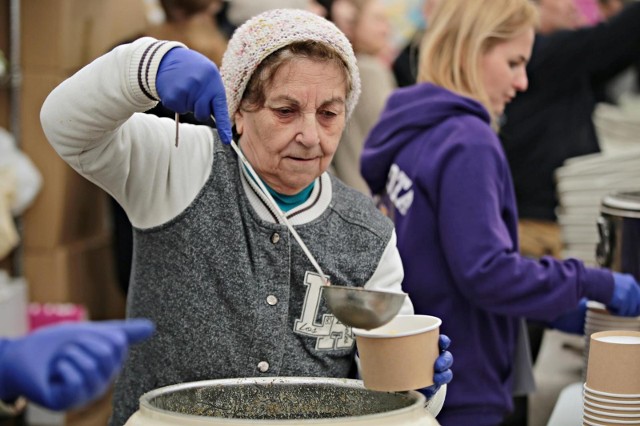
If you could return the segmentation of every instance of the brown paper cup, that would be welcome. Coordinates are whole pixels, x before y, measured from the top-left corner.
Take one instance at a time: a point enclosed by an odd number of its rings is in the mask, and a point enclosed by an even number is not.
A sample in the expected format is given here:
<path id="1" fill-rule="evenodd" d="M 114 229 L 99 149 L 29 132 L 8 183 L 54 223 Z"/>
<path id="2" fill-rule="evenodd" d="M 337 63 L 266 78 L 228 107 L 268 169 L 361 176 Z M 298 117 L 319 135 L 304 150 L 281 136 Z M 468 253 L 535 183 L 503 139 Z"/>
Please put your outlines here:
<path id="1" fill-rule="evenodd" d="M 640 414 L 640 404 L 626 404 L 606 403 L 601 401 L 595 400 L 586 395 L 583 397 L 584 407 L 589 407 L 594 410 L 601 410 L 607 412 L 627 412 L 635 414 Z"/>
<path id="2" fill-rule="evenodd" d="M 625 424 L 638 425 L 640 422 L 640 418 L 630 417 L 616 417 L 604 415 L 595 414 L 589 411 L 584 410 L 583 415 L 583 419 L 590 421 L 595 421 L 599 423 L 604 423 L 605 425 L 616 424 Z"/>
<path id="3" fill-rule="evenodd" d="M 356 339 L 359 354 L 362 379 L 366 388 L 374 390 L 391 392 L 412 390 L 424 388 L 433 384 L 434 364 L 439 354 L 439 348 L 438 343 L 441 320 L 436 317 L 424 315 L 398 315 L 389 323 L 373 330 L 353 329 Z"/>
<path id="4" fill-rule="evenodd" d="M 640 394 L 640 336 L 640 332 L 634 331 L 617 330 L 593 333 L 590 338 L 586 385 L 590 389 L 596 392 L 609 393 L 621 397 Z"/>

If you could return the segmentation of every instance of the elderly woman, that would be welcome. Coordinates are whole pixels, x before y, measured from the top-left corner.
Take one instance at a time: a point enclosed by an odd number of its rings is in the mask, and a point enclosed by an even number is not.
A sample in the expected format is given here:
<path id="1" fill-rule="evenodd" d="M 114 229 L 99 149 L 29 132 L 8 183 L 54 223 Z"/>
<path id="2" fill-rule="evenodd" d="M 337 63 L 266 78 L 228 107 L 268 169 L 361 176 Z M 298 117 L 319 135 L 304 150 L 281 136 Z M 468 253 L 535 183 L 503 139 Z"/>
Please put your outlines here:
<path id="1" fill-rule="evenodd" d="M 43 127 L 54 148 L 74 169 L 106 190 L 120 202 L 133 223 L 135 236 L 134 266 L 128 302 L 128 316 L 150 318 L 157 324 L 156 336 L 133 350 L 115 389 L 112 425 L 121 425 L 137 409 L 138 399 L 144 392 L 165 385 L 205 379 L 265 376 L 309 376 L 348 377 L 355 361 L 353 332 L 330 313 L 321 295 L 323 280 L 267 203 L 261 191 L 228 144 L 231 137 L 230 116 L 239 137 L 240 148 L 334 284 L 399 292 L 403 274 L 392 223 L 377 211 L 370 199 L 347 187 L 326 173 L 346 122 L 358 99 L 360 84 L 354 55 L 348 40 L 332 23 L 311 13 L 297 10 L 274 10 L 251 19 L 233 34 L 221 68 L 222 79 L 211 61 L 177 43 L 144 38 L 117 48 L 85 67 L 54 90 L 47 99 L 41 113 Z M 193 111 L 200 120 L 214 113 L 218 128 L 183 124 L 177 136 L 174 121 L 141 113 L 160 101 L 175 112 Z M 436 363 L 435 387 L 451 380 L 449 352 L 444 352 Z M 400 312 L 414 312 L 408 299 Z"/>

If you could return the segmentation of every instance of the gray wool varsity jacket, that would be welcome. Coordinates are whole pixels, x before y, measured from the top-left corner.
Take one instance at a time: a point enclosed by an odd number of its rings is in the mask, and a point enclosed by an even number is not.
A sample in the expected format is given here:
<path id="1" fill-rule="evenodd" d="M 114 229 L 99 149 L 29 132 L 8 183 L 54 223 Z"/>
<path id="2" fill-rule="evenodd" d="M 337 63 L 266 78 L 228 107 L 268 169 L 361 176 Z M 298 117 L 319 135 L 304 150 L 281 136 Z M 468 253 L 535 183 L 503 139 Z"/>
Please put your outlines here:
<path id="1" fill-rule="evenodd" d="M 237 160 L 230 148 L 217 145 L 214 161 L 215 171 L 193 203 L 179 216 L 159 227 L 135 232 L 135 263 L 128 304 L 128 316 L 151 318 L 157 325 L 156 337 L 133 348 L 115 391 L 113 425 L 120 425 L 138 409 L 138 396 L 155 388 L 176 383 L 219 378 L 283 376 L 347 377 L 353 363 L 354 339 L 351 331 L 330 314 L 321 295 L 322 281 L 284 225 L 264 221 L 257 216 L 243 192 Z M 317 221 L 296 228 L 334 285 L 364 286 L 375 270 L 393 231 L 391 223 L 376 210 L 370 200 L 334 180 L 332 205 Z"/>

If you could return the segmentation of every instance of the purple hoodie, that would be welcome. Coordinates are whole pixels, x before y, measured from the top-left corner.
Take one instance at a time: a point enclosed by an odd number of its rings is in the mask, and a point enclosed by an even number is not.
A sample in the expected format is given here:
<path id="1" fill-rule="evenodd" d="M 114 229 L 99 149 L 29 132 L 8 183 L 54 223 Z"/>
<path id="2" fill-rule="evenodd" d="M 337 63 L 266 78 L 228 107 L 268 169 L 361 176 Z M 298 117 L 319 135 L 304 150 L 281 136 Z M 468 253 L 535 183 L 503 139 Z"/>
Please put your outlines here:
<path id="1" fill-rule="evenodd" d="M 499 140 L 490 126 L 490 117 L 482 104 L 431 84 L 419 84 L 411 87 L 399 89 L 390 97 L 379 121 L 368 136 L 361 160 L 362 174 L 374 193 L 382 194 L 396 225 L 399 251 L 405 268 L 404 289 L 409 293 L 417 313 L 436 315 L 444 320 L 440 331 L 452 338 L 451 351 L 455 357 L 454 378 L 449 387 L 444 407 L 438 418 L 442 426 L 497 425 L 512 408 L 513 361 L 520 317 L 548 322 L 575 308 L 583 296 L 608 304 L 613 294 L 613 279 L 610 271 L 586 268 L 580 261 L 573 259 L 561 261 L 546 257 L 538 261 L 520 256 L 517 250 L 517 214 L 511 174 Z"/>

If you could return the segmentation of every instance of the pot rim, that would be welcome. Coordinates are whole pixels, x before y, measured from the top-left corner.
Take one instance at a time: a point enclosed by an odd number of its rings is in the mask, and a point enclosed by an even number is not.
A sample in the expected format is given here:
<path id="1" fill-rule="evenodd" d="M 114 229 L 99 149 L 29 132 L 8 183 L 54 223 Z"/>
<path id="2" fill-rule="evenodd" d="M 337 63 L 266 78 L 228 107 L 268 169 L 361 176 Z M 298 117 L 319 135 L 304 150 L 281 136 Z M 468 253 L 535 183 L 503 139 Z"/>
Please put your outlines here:
<path id="1" fill-rule="evenodd" d="M 342 378 L 318 377 L 290 377 L 282 376 L 278 377 L 258 377 L 217 379 L 187 382 L 161 387 L 145 393 L 139 399 L 139 411 L 145 411 L 152 415 L 169 416 L 173 419 L 180 420 L 203 421 L 207 419 L 223 419 L 218 417 L 202 416 L 190 414 L 178 413 L 153 406 L 150 401 L 154 398 L 167 393 L 199 387 L 205 387 L 210 385 L 275 384 L 273 383 L 292 384 L 327 384 L 345 388 L 365 389 L 374 392 L 380 392 L 367 389 L 362 380 Z M 304 424 L 316 424 L 335 423 L 336 419 L 362 420 L 371 419 L 379 420 L 385 417 L 400 415 L 418 408 L 425 409 L 426 399 L 422 393 L 414 390 L 402 392 L 387 392 L 407 395 L 415 399 L 411 405 L 391 411 L 357 416 L 339 417 L 320 419 L 306 419 Z M 264 420 L 256 419 L 251 421 L 261 425 L 288 425 L 300 424 L 300 419 L 282 420 Z M 247 419 L 223 418 L 230 424 L 246 424 Z"/>

